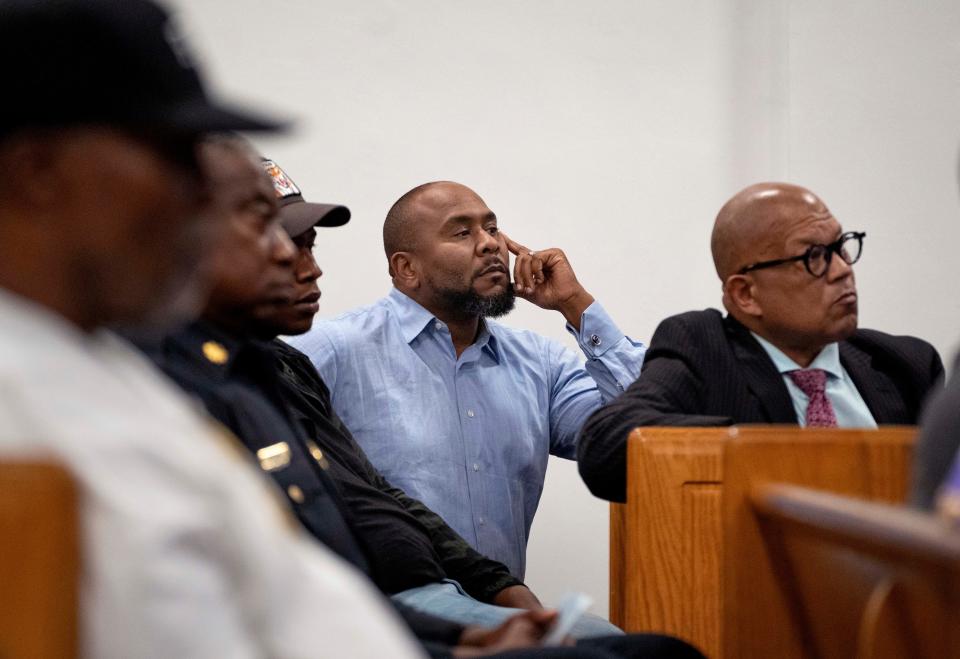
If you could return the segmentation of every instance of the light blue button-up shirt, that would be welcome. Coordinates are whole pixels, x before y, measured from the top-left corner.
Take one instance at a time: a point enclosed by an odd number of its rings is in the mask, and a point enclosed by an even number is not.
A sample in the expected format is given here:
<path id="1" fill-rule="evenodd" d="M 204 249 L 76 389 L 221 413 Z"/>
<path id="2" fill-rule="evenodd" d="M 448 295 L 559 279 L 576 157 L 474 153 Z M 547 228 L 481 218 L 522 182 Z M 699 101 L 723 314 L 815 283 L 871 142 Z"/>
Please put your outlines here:
<path id="1" fill-rule="evenodd" d="M 807 369 L 823 369 L 827 374 L 825 392 L 833 408 L 839 427 L 862 428 L 876 428 L 877 425 L 869 409 L 846 370 L 840 364 L 839 343 L 832 343 L 823 348 Z M 788 390 L 801 427 L 806 426 L 806 414 L 809 398 L 793 381 L 787 374 L 792 371 L 804 369 L 773 344 L 756 334 L 751 332 L 769 356 L 780 373 Z"/>
<path id="2" fill-rule="evenodd" d="M 521 579 L 525 572 L 525 545 L 542 490 L 549 454 L 574 459 L 576 435 L 590 414 L 638 378 L 646 348 L 620 332 L 599 303 L 593 303 L 583 314 L 579 334 L 568 326 L 588 359 L 584 368 L 582 357 L 557 342 L 527 331 L 484 320 L 478 339 L 457 358 L 448 327 L 427 310 L 397 289 L 376 303 L 316 324 L 309 334 L 289 340 L 310 357 L 330 389 L 333 405 L 372 461 L 390 482 L 425 502 L 481 553 L 504 563 Z"/>

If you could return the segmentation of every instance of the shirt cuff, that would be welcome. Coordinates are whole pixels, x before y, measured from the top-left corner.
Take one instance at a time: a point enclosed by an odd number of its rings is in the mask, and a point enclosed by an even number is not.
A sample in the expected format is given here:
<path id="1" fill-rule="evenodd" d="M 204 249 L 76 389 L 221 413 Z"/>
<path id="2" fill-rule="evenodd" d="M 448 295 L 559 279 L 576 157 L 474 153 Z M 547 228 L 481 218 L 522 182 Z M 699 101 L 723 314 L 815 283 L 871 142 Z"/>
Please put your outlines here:
<path id="1" fill-rule="evenodd" d="M 576 339 L 582 350 L 589 359 L 598 359 L 608 350 L 612 348 L 625 337 L 623 333 L 599 302 L 595 300 L 582 314 L 579 334 L 571 324 L 567 323 L 566 328 Z"/>
<path id="2" fill-rule="evenodd" d="M 496 576 L 479 585 L 476 592 L 472 592 L 464 586 L 469 595 L 482 602 L 492 604 L 495 597 L 500 591 L 508 587 L 519 585 L 525 585 L 522 581 L 507 573 Z"/>

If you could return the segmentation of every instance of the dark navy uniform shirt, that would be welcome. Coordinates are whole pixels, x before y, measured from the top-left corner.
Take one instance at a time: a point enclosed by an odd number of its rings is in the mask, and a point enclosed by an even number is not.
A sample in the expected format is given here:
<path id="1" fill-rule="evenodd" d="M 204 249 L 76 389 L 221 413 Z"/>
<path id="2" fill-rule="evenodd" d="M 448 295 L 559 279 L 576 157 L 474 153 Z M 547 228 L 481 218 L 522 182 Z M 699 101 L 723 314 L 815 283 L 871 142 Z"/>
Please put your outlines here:
<path id="1" fill-rule="evenodd" d="M 364 453 L 330 407 L 329 393 L 307 357 L 279 340 L 271 342 L 238 339 L 199 321 L 164 339 L 160 346 L 146 350 L 162 369 L 188 391 L 200 397 L 210 413 L 237 435 L 286 493 L 292 508 L 305 527 L 326 545 L 370 575 L 384 592 L 393 593 L 449 578 L 457 580 L 474 598 L 489 602 L 503 588 L 521 583 L 502 564 L 480 555 L 424 505 L 391 486 L 368 461 Z"/>
<path id="2" fill-rule="evenodd" d="M 281 393 L 280 367 L 269 343 L 236 339 L 204 323 L 196 323 L 158 342 L 135 341 L 174 381 L 200 399 L 211 415 L 230 429 L 256 457 L 260 467 L 269 473 L 285 492 L 294 512 L 306 528 L 324 544 L 373 578 L 379 552 L 356 531 L 354 518 L 328 473 L 330 463 L 315 442 L 306 437 L 292 417 Z M 456 645 L 464 627 L 394 602 L 396 608 L 432 657 L 449 657 L 449 646 Z M 417 585 L 442 578 L 442 570 L 434 568 L 408 574 L 406 578 Z"/>

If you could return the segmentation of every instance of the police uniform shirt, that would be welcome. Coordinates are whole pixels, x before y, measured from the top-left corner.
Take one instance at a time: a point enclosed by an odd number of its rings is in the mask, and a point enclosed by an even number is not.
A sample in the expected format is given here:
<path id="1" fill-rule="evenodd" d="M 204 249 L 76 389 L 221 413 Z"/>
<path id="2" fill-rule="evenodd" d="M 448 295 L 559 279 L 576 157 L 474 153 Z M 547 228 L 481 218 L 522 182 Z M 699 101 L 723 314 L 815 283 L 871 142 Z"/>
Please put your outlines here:
<path id="1" fill-rule="evenodd" d="M 205 323 L 197 322 L 165 338 L 158 347 L 148 348 L 148 353 L 165 372 L 184 389 L 200 398 L 209 413 L 233 432 L 255 457 L 261 469 L 270 474 L 286 495 L 292 510 L 308 530 L 326 545 L 366 573 L 370 571 L 365 555 L 347 520 L 349 512 L 343 505 L 330 478 L 308 453 L 309 447 L 286 415 L 282 400 L 276 395 L 277 367 L 272 354 L 263 342 L 237 339 Z"/>

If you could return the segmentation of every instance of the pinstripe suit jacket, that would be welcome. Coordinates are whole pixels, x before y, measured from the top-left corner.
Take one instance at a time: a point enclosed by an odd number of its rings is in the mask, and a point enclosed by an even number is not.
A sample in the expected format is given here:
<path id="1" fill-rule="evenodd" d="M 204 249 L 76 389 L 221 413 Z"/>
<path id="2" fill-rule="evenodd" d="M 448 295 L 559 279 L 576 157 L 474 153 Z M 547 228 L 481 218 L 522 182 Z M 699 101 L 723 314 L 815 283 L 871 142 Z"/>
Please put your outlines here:
<path id="1" fill-rule="evenodd" d="M 723 317 L 718 310 L 710 309 L 672 316 L 661 323 L 653 336 L 640 377 L 622 395 L 593 414 L 583 428 L 578 445 L 578 461 L 581 475 L 595 496 L 621 502 L 625 496 L 626 443 L 628 434 L 637 426 L 707 426 L 758 423 L 797 424 L 796 413 L 781 374 L 751 333 L 731 316 Z M 937 351 L 925 341 L 911 337 L 894 336 L 872 330 L 858 330 L 848 340 L 840 342 L 840 359 L 878 424 L 916 424 L 922 404 L 928 393 L 943 382 L 943 366 Z"/>

